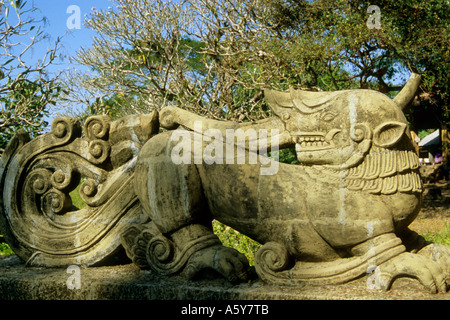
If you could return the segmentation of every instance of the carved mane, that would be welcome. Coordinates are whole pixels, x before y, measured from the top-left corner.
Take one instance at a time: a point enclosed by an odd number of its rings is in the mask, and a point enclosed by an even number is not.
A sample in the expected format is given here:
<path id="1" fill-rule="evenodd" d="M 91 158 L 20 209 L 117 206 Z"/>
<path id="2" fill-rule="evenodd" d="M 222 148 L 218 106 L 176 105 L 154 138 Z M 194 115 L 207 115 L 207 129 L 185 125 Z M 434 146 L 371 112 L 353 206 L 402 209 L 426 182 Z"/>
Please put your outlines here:
<path id="1" fill-rule="evenodd" d="M 373 149 L 365 158 L 361 164 L 355 167 L 345 170 L 338 170 L 325 166 L 317 166 L 305 167 L 307 172 L 314 178 L 326 183 L 338 184 L 353 191 L 365 191 L 372 194 L 393 194 L 397 192 L 408 193 L 422 193 L 423 187 L 419 172 L 419 162 L 416 154 L 412 151 L 401 150 Z"/>

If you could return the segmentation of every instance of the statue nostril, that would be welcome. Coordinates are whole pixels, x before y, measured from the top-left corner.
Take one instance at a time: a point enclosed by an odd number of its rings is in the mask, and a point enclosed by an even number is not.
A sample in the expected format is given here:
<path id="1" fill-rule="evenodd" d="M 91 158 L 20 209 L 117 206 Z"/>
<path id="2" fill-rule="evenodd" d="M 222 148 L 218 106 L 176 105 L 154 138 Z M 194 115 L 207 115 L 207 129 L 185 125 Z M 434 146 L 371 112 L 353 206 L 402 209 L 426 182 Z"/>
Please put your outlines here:
<path id="1" fill-rule="evenodd" d="M 282 114 L 282 118 L 285 122 L 286 121 L 290 119 L 290 114 L 285 112 L 285 113 Z"/>

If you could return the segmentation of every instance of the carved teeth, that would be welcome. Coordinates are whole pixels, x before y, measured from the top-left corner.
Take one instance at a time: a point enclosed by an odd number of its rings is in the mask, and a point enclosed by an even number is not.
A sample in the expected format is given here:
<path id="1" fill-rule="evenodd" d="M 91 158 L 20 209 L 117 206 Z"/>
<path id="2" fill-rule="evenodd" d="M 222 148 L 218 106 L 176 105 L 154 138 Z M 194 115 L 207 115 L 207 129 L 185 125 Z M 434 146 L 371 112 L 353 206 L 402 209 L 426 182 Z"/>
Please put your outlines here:
<path id="1" fill-rule="evenodd" d="M 308 142 L 304 142 L 300 143 L 301 148 L 302 147 L 309 146 L 328 146 L 331 144 L 329 143 L 324 141 L 320 141 L 316 142 L 318 141 L 310 142 L 310 141 Z"/>
<path id="2" fill-rule="evenodd" d="M 316 149 L 322 149 L 327 148 L 331 146 L 331 144 L 324 136 L 314 135 L 303 135 L 301 136 L 297 136 L 296 141 L 296 151 L 299 152 L 304 150 L 305 149 L 311 150 Z"/>

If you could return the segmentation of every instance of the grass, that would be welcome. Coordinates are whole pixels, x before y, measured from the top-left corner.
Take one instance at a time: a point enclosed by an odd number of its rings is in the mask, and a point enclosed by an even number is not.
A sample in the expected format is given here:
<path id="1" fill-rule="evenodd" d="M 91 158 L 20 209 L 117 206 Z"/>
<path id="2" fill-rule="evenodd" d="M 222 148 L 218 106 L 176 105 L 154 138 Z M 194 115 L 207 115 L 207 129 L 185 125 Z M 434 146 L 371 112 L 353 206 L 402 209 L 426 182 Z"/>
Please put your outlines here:
<path id="1" fill-rule="evenodd" d="M 428 241 L 445 245 L 450 246 L 450 223 L 446 222 L 443 229 L 437 232 L 430 232 L 422 233 L 421 235 Z"/>

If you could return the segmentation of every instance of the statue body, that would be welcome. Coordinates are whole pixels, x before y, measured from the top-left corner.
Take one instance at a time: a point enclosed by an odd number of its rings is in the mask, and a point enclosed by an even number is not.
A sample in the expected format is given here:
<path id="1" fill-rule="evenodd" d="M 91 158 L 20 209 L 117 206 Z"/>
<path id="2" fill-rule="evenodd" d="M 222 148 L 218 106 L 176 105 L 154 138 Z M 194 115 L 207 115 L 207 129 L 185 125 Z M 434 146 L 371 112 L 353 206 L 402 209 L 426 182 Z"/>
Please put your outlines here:
<path id="1" fill-rule="evenodd" d="M 78 150 L 84 145 L 88 152 L 76 151 L 84 159 L 87 153 L 101 170 L 72 168 L 73 176 L 89 176 L 80 189 L 89 205 L 84 211 L 64 206 L 55 214 L 45 214 L 51 220 L 64 223 L 66 228 L 76 228 L 64 220 L 64 216 L 85 221 L 87 216 L 107 216 L 107 230 L 97 227 L 99 219 L 92 219 L 86 227 L 93 229 L 83 237 L 71 238 L 52 251 L 48 242 L 26 236 L 30 226 L 19 221 L 20 209 L 8 204 L 27 201 L 14 199 L 15 192 L 21 194 L 19 186 L 3 192 L 3 224 L 9 231 L 7 235 L 24 259 L 35 265 L 66 264 L 74 260 L 94 264 L 106 257 L 97 255 L 102 243 L 106 241 L 109 254 L 122 245 L 134 263 L 162 275 L 181 274 L 192 280 L 208 268 L 234 282 L 246 281 L 249 268 L 245 257 L 234 249 L 223 247 L 211 228 L 211 220 L 216 219 L 261 243 L 255 262 L 256 271 L 263 281 L 278 284 L 337 284 L 347 282 L 377 270 L 380 288 L 387 290 L 398 276 L 416 277 L 430 292 L 446 291 L 446 283 L 450 270 L 449 247 L 432 244 L 427 246 L 408 226 L 420 212 L 422 189 L 418 161 L 402 109 L 414 95 L 420 78 L 412 74 L 410 81 L 394 100 L 372 90 L 353 90 L 330 92 L 312 92 L 297 90 L 285 92 L 266 90 L 266 99 L 275 115 L 271 118 L 251 123 L 240 123 L 210 120 L 174 107 L 166 107 L 159 113 L 120 120 L 107 124 L 108 135 L 88 136 L 88 144 L 83 145 L 81 136 L 63 143 L 65 149 Z M 23 192 L 47 199 L 52 187 L 68 193 L 73 187 L 58 185 L 55 166 L 43 165 L 44 160 L 21 160 L 21 150 L 34 142 L 8 148 L 0 176 L 19 176 L 13 171 L 27 162 L 30 187 Z M 262 135 L 248 138 L 241 149 L 245 149 L 243 162 L 237 154 L 221 153 L 229 143 L 227 136 L 232 130 L 252 130 Z M 299 165 L 284 164 L 268 158 L 262 153 L 286 147 L 295 148 Z M 86 132 L 98 133 L 107 125 L 92 126 L 85 124 Z M 105 211 L 107 194 L 113 194 L 114 208 Z M 214 154 L 215 160 L 198 158 L 199 147 L 202 154 Z M 98 139 L 107 142 L 105 148 L 95 148 Z M 51 182 L 48 187 L 39 188 L 47 175 Z M 33 217 L 38 216 L 42 206 L 36 205 Z M 174 154 L 191 161 L 174 161 Z M 40 240 L 45 249 L 36 248 Z M 47 221 L 42 228 L 51 229 Z M 212 138 L 208 135 L 212 132 L 219 133 Z M 0 182 L 5 190 L 4 177 Z M 93 230 L 99 230 L 97 235 L 92 235 Z M 59 237 L 68 237 L 63 231 Z"/>

